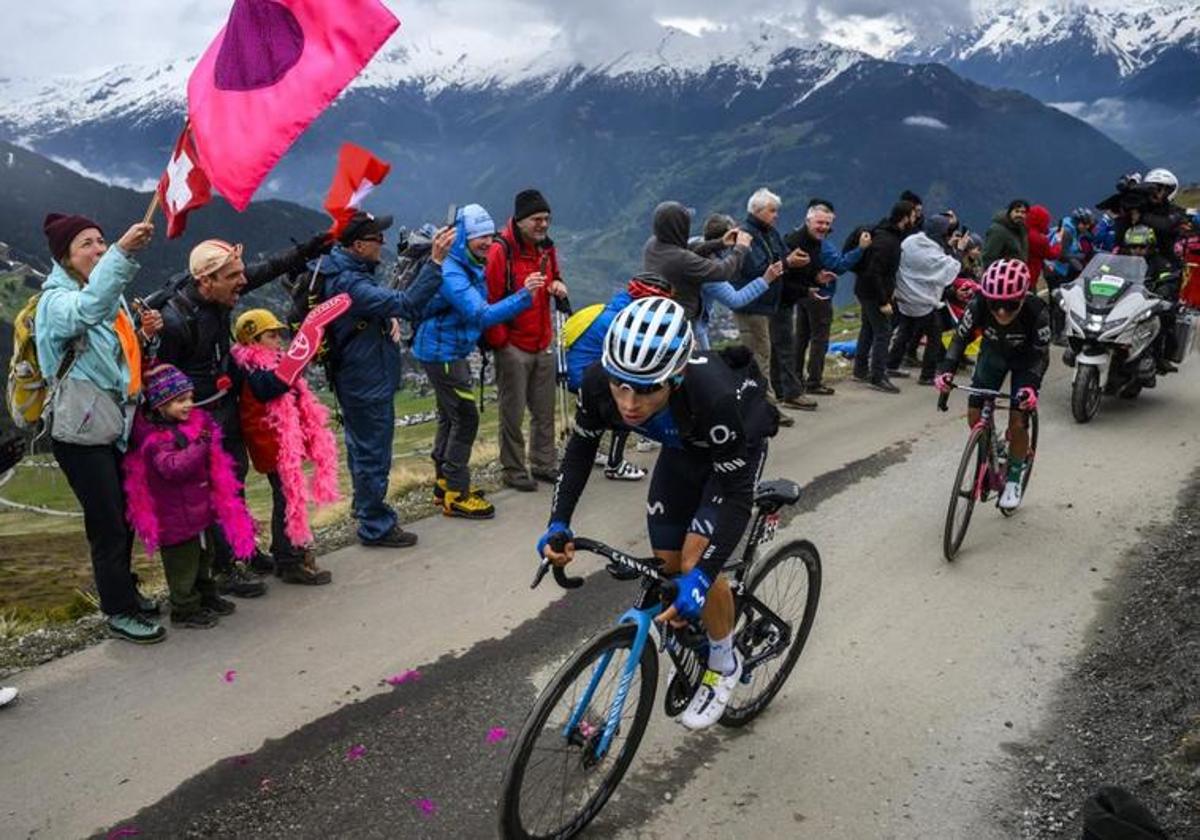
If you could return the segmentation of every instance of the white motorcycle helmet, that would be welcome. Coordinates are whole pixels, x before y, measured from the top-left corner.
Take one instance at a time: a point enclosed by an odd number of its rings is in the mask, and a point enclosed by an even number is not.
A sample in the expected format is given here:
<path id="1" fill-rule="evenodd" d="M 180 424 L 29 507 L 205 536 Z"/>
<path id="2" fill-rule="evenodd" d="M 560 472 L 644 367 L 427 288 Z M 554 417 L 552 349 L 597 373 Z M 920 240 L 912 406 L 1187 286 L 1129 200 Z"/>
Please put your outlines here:
<path id="1" fill-rule="evenodd" d="M 1143 183 L 1164 186 L 1169 189 L 1168 201 L 1173 199 L 1178 191 L 1178 180 L 1174 174 L 1165 168 L 1156 168 L 1149 171 L 1143 179 Z"/>

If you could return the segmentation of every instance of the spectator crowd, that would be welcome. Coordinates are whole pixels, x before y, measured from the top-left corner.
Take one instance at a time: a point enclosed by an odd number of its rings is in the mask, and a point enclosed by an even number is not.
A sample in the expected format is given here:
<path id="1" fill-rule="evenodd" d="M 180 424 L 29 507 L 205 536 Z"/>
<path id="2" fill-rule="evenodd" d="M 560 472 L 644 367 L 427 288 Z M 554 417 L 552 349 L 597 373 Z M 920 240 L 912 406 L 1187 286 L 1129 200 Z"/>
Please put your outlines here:
<path id="1" fill-rule="evenodd" d="M 169 591 L 168 622 L 177 627 L 208 628 L 237 609 L 225 596 L 254 599 L 266 593 L 266 574 L 299 586 L 331 583 L 315 556 L 308 507 L 337 499 L 339 463 L 330 412 L 309 389 L 304 376 L 282 375 L 285 349 L 303 314 L 253 309 L 234 315 L 242 295 L 279 280 L 305 288 L 321 302 L 344 294 L 349 308 L 326 328 L 319 354 L 336 401 L 353 495 L 351 509 L 361 545 L 394 550 L 418 543 L 387 500 L 404 341 L 436 395 L 433 495 L 445 515 L 475 520 L 495 517 L 495 506 L 471 480 L 470 464 L 480 425 L 473 357 L 482 347 L 494 363 L 499 413 L 499 455 L 503 485 L 525 493 L 557 480 L 556 424 L 559 388 L 578 389 L 582 369 L 599 358 L 603 335 L 619 310 L 641 296 L 666 294 L 684 307 L 701 347 L 708 348 L 717 304 L 731 308 L 738 336 L 769 380 L 769 399 L 787 411 L 810 412 L 837 393 L 826 371 L 837 285 L 850 272 L 860 312 L 852 378 L 883 394 L 896 394 L 914 368 L 918 385 L 932 385 L 945 343 L 989 262 L 1018 258 L 1052 290 L 1076 277 L 1093 250 L 1119 248 L 1134 227 L 1153 230 L 1152 251 L 1170 262 L 1189 258 L 1176 245 L 1197 242 L 1195 220 L 1170 203 L 1176 186 L 1150 172 L 1134 201 L 1121 198 L 1103 211 L 1079 207 L 1055 222 L 1047 208 L 1018 198 L 1009 202 L 982 236 L 966 227 L 952 208 L 928 214 L 919 195 L 905 190 L 879 222 L 835 235 L 836 207 L 828 198 L 811 197 L 795 230 L 781 229 L 782 198 L 765 187 L 748 196 L 742 221 L 720 212 L 706 217 L 693 237 L 694 213 L 676 201 L 655 208 L 640 271 L 609 300 L 571 312 L 546 197 L 533 188 L 519 192 L 503 228 L 478 203 L 459 207 L 441 230 L 427 230 L 426 251 L 402 283 L 388 283 L 380 269 L 391 218 L 358 211 L 334 241 L 327 234 L 248 265 L 238 244 L 209 239 L 191 250 L 187 277 L 144 302 L 124 294 L 140 268 L 135 257 L 153 241 L 154 225 L 137 222 L 110 245 L 98 223 L 79 215 L 50 214 L 43 227 L 54 264 L 36 306 L 36 360 L 48 381 L 46 422 L 53 454 L 83 510 L 97 592 L 111 635 L 138 643 L 156 643 L 167 635 L 158 604 L 141 592 L 130 562 L 136 539 L 161 557 Z M 250 467 L 265 475 L 273 496 L 268 545 L 260 549 L 243 493 Z M 612 480 L 638 480 L 646 473 L 623 458 L 628 433 L 618 433 L 601 459 Z"/>

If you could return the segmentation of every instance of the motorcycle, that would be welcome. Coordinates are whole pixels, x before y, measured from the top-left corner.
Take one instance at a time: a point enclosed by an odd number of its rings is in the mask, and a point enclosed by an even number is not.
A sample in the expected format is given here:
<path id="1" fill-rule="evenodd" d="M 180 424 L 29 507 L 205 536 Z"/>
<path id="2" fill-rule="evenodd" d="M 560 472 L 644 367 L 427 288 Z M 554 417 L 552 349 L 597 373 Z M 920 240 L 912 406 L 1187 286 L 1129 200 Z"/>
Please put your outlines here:
<path id="1" fill-rule="evenodd" d="M 1100 253 L 1093 258 L 1075 281 L 1056 290 L 1055 301 L 1066 312 L 1065 333 L 1069 346 L 1063 361 L 1074 367 L 1071 402 L 1072 414 L 1078 423 L 1087 423 L 1096 415 L 1103 394 L 1115 394 L 1127 399 L 1136 398 L 1143 388 L 1155 388 L 1157 373 L 1156 349 L 1162 324 L 1160 316 L 1174 309 L 1174 304 L 1153 295 L 1146 287 L 1147 263 L 1141 256 Z"/>

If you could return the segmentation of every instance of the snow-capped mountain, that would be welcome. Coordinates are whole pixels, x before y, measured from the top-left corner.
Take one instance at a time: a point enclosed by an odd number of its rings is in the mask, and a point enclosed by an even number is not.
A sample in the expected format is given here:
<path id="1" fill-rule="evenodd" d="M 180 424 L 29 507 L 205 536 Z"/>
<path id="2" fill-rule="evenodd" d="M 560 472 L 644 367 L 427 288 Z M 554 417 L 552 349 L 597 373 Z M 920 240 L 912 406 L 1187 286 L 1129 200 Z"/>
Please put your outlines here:
<path id="1" fill-rule="evenodd" d="M 1172 166 L 1188 179 L 1200 179 L 1200 135 L 1194 129 L 1200 117 L 1200 13 L 1195 1 L 1165 0 L 1111 4 L 1096 1 L 1061 4 L 1006 4 L 985 11 L 973 26 L 951 30 L 921 46 L 914 35 L 907 45 L 889 52 L 894 59 L 913 62 L 937 61 L 984 85 L 1019 89 L 1085 120 L 1153 164 Z"/>
<path id="2" fill-rule="evenodd" d="M 915 189 L 932 205 L 955 207 L 975 227 L 982 227 L 995 209 L 1019 194 L 1062 208 L 1098 199 L 1117 174 L 1141 162 L 1086 124 L 1020 93 L 991 91 L 937 65 L 915 66 L 870 58 L 861 52 L 799 38 L 782 27 L 758 26 L 696 35 L 664 27 L 649 41 L 585 61 L 554 33 L 533 34 L 522 55 L 481 64 L 444 43 L 397 39 L 289 151 L 258 194 L 320 206 L 338 146 L 347 139 L 369 148 L 393 164 L 391 175 L 369 202 L 410 222 L 441 216 L 448 202 L 480 201 L 502 220 L 516 191 L 534 184 L 544 191 L 555 210 L 556 237 L 572 260 L 572 277 L 598 284 L 635 271 L 654 205 L 669 197 L 700 209 L 742 214 L 748 194 L 767 183 L 785 196 L 784 219 L 796 222 L 807 197 L 819 195 L 835 202 L 847 225 L 879 219 L 902 189 Z M 43 153 L 134 184 L 158 177 L 183 120 L 185 83 L 192 61 L 154 67 L 123 67 L 87 78 L 33 84 L 0 80 L 0 134 Z M 1067 172 L 1061 161 L 1080 158 Z"/>

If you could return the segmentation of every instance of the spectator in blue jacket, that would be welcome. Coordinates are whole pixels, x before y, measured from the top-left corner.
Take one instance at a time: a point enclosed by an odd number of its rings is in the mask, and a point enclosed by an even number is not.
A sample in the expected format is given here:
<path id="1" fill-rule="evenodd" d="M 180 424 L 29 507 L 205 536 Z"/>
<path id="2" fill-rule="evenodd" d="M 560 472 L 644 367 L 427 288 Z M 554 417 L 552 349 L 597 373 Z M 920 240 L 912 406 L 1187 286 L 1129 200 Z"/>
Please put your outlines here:
<path id="1" fill-rule="evenodd" d="M 360 211 L 350 220 L 330 254 L 311 264 L 311 268 L 325 275 L 324 293 L 326 298 L 345 292 L 351 297 L 351 308 L 331 325 L 326 333 L 331 359 L 332 384 L 341 408 L 348 464 L 353 486 L 353 507 L 359 541 L 365 546 L 404 547 L 416 544 L 417 536 L 401 528 L 396 513 L 386 501 L 395 424 L 395 394 L 401 383 L 401 354 L 397 319 L 415 320 L 442 285 L 442 265 L 453 241 L 454 231 L 448 227 L 435 237 L 431 257 L 411 285 L 404 292 L 379 286 L 375 274 L 383 250 L 384 232 L 392 224 L 392 217 L 376 217 Z"/>
<path id="2" fill-rule="evenodd" d="M 469 204 L 457 211 L 454 241 L 443 269 L 440 290 L 425 307 L 414 341 L 413 354 L 422 364 L 437 397 L 438 428 L 432 453 L 436 473 L 435 496 L 442 500 L 444 515 L 483 520 L 494 516 L 494 506 L 470 488 L 469 462 L 479 423 L 469 357 L 476 348 L 484 329 L 510 320 L 533 305 L 533 292 L 544 285 L 544 277 L 536 271 L 526 278 L 522 289 L 489 305 L 484 267 L 496 233 L 494 220 L 480 204 Z"/>
<path id="3" fill-rule="evenodd" d="M 750 304 L 770 290 L 772 285 L 783 273 L 782 263 L 777 262 L 768 266 L 764 275 L 738 287 L 729 281 L 711 282 L 701 286 L 701 312 L 693 324 L 693 333 L 698 349 L 710 350 L 709 326 L 717 303 L 736 311 Z M 733 218 L 725 214 L 716 213 L 711 215 L 705 220 L 702 239 L 688 246 L 699 254 L 719 259 L 730 249 L 728 237 L 737 225 Z"/>

